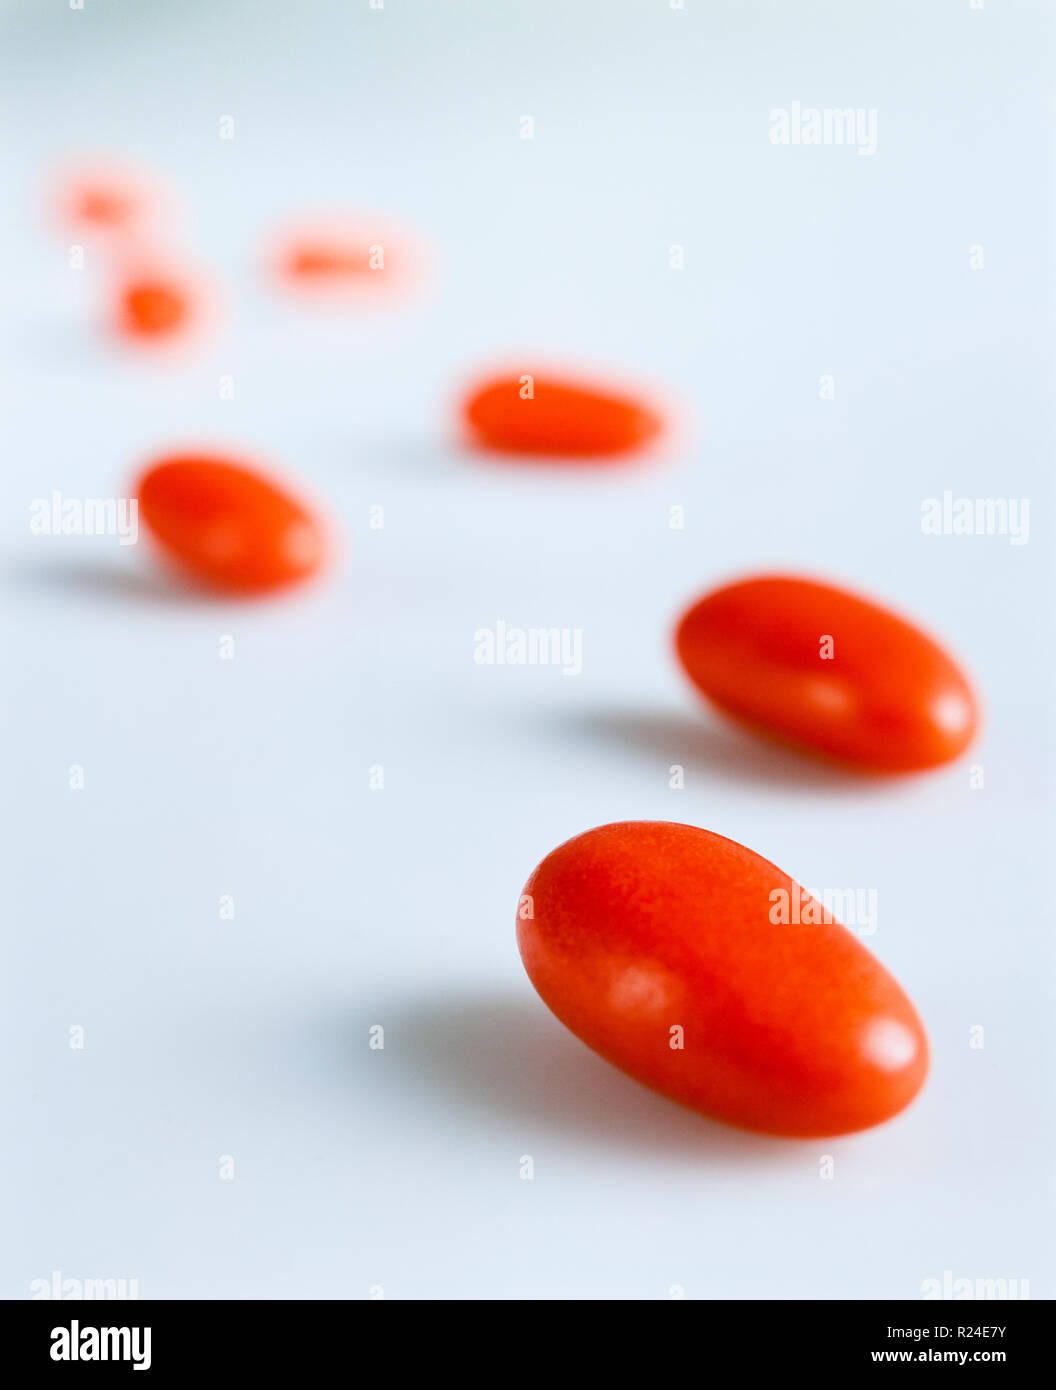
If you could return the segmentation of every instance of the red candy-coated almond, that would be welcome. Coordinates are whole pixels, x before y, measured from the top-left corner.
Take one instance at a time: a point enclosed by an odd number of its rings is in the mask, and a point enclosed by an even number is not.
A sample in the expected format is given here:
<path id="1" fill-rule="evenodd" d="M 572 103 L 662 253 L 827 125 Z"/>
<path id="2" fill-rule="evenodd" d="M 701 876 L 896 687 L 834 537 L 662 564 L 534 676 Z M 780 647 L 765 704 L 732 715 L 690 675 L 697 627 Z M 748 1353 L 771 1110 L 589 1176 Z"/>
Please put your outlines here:
<path id="1" fill-rule="evenodd" d="M 175 455 L 158 461 L 143 474 L 136 488 L 140 516 L 169 556 L 199 580 L 220 590 L 247 593 L 271 589 L 299 581 L 322 566 L 325 540 L 319 522 L 306 507 L 266 477 L 233 459 L 200 455 Z"/>
<path id="2" fill-rule="evenodd" d="M 926 634 L 881 606 L 839 588 L 799 578 L 766 575 L 733 584 L 708 594 L 685 613 L 676 634 L 678 656 L 694 684 L 722 710 L 759 731 L 839 761 L 877 772 L 913 771 L 942 764 L 958 756 L 972 741 L 979 721 L 974 691 L 958 665 Z"/>
<path id="3" fill-rule="evenodd" d="M 578 835 L 550 853 L 528 879 L 518 910 L 518 944 L 527 972 L 544 1003 L 588 1046 L 641 1082 L 705 1115 L 757 1131 L 799 1137 L 832 1136 L 877 1125 L 907 1106 L 923 1084 L 928 1064 L 927 1042 L 920 1020 L 898 983 L 856 939 L 782 871 L 749 849 L 703 829 L 665 821 L 610 824 Z"/>
<path id="4" fill-rule="evenodd" d="M 473 440 L 486 448 L 513 453 L 582 457 L 618 455 L 636 450 L 652 442 L 662 430 L 661 418 L 642 402 L 627 396 L 568 380 L 529 374 L 491 378 L 473 391 L 464 404 L 464 416 Z"/>

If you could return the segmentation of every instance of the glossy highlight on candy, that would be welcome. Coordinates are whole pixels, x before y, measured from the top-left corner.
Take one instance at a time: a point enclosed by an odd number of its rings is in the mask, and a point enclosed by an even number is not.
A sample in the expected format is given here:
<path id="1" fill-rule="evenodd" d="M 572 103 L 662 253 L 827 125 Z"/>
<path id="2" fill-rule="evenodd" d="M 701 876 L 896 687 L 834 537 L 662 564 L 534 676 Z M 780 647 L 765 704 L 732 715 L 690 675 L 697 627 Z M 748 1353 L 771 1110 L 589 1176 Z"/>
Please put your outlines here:
<path id="1" fill-rule="evenodd" d="M 929 635 L 881 605 L 840 588 L 799 577 L 766 574 L 731 584 L 707 594 L 684 613 L 676 632 L 676 648 L 683 667 L 698 689 L 723 712 L 754 730 L 847 765 L 874 772 L 908 772 L 938 766 L 959 756 L 975 738 L 980 717 L 971 683 L 956 662 Z"/>
<path id="2" fill-rule="evenodd" d="M 669 822 L 626 822 L 603 826 L 572 838 L 545 857 L 526 884 L 517 911 L 518 947 L 531 982 L 552 1012 L 588 1046 L 642 1083 L 706 1116 L 763 1133 L 796 1137 L 832 1136 L 868 1128 L 889 1119 L 910 1103 L 924 1082 L 928 1066 L 927 1040 L 916 1010 L 897 982 L 855 937 L 781 870 L 741 844 L 697 827 Z M 793 897 L 808 906 L 790 917 L 779 908 Z"/>
<path id="3" fill-rule="evenodd" d="M 209 587 L 233 593 L 257 593 L 279 588 L 301 581 L 321 568 L 325 557 L 325 539 L 320 522 L 307 507 L 263 473 L 233 458 L 191 453 L 164 457 L 145 470 L 135 489 L 140 516 L 168 557 L 187 573 Z"/>

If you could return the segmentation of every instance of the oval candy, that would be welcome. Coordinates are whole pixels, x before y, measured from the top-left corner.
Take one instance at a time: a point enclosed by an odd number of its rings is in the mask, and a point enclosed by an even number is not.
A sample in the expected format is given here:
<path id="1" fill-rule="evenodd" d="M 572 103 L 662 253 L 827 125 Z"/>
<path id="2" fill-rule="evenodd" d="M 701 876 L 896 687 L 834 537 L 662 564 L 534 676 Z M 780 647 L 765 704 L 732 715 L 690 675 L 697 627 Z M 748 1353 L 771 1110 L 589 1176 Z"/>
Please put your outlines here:
<path id="1" fill-rule="evenodd" d="M 884 967 L 789 876 L 744 846 L 694 826 L 664 822 L 628 822 L 602 826 L 571 839 L 544 858 L 525 886 L 518 913 L 517 932 L 521 957 L 534 987 L 554 1014 L 588 1046 L 642 1083 L 709 1117 L 768 1134 L 804 1137 L 832 1136 L 874 1126 L 902 1110 L 921 1089 L 929 1063 L 926 1035 L 911 1002 Z"/>
<path id="2" fill-rule="evenodd" d="M 974 739 L 980 717 L 970 682 L 952 658 L 928 635 L 878 604 L 842 589 L 799 577 L 757 576 L 713 591 L 689 608 L 677 626 L 676 645 L 680 661 L 697 688 L 726 714 L 763 733 L 834 760 L 876 772 L 904 772 L 932 767 L 955 759 Z"/>
<path id="3" fill-rule="evenodd" d="M 117 299 L 117 327 L 119 332 L 132 338 L 155 339 L 183 332 L 189 326 L 194 314 L 193 297 L 188 287 L 173 279 L 143 277 L 131 279 L 120 288 Z"/>
<path id="4" fill-rule="evenodd" d="M 247 593 L 269 590 L 299 581 L 320 568 L 324 557 L 324 536 L 320 523 L 308 508 L 264 475 L 238 461 L 213 455 L 181 454 L 160 459 L 142 475 L 135 490 L 141 517 L 168 556 L 200 581 L 220 590 Z"/>
<path id="5" fill-rule="evenodd" d="M 464 417 L 472 439 L 481 447 L 515 454 L 560 455 L 580 458 L 619 455 L 640 449 L 655 440 L 662 430 L 662 418 L 645 404 L 627 395 L 556 377 L 512 375 L 491 378 L 476 388 L 464 403 Z"/>

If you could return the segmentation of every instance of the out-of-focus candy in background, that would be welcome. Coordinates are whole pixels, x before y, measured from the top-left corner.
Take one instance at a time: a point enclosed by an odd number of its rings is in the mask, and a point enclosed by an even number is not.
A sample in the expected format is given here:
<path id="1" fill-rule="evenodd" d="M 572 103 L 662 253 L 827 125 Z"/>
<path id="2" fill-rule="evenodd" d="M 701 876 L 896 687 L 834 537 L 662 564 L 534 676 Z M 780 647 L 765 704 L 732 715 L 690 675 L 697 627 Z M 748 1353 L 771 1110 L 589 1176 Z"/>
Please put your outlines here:
<path id="1" fill-rule="evenodd" d="M 639 454 L 657 442 L 668 430 L 667 412 L 644 396 L 620 387 L 549 371 L 541 375 L 513 370 L 486 375 L 466 394 L 461 410 L 469 442 L 483 449 L 516 456 L 545 456 L 552 461 L 564 458 L 580 463 Z"/>
<path id="2" fill-rule="evenodd" d="M 115 158 L 86 157 L 69 163 L 60 170 L 52 185 L 50 200 L 54 214 L 64 228 L 83 234 L 88 233 L 114 239 L 135 235 L 151 235 L 172 224 L 177 202 L 172 187 L 156 173 Z"/>
<path id="3" fill-rule="evenodd" d="M 135 278 L 121 287 L 118 299 L 121 330 L 133 336 L 155 337 L 179 330 L 185 326 L 192 313 L 192 302 L 184 286 L 170 278 L 148 277 Z"/>
<path id="4" fill-rule="evenodd" d="M 332 547 L 325 527 L 314 510 L 294 496 L 272 473 L 240 457 L 213 451 L 185 450 L 155 459 L 139 476 L 131 493 L 138 498 L 140 516 L 166 557 L 174 563 L 183 575 L 209 588 L 231 594 L 254 595 L 287 587 L 321 570 Z"/>
<path id="5" fill-rule="evenodd" d="M 192 261 L 185 247 L 177 212 L 178 201 L 169 182 L 159 174 L 118 159 L 84 158 L 68 163 L 53 182 L 52 203 L 63 229 L 72 236 L 91 238 L 98 251 L 90 262 L 105 272 L 98 289 L 102 305 L 97 315 L 106 336 L 130 348 L 172 351 L 199 347 L 219 323 L 221 300 L 218 287 Z"/>
<path id="6" fill-rule="evenodd" d="M 202 272 L 181 257 L 174 254 L 137 251 L 127 257 L 118 258 L 111 270 L 105 325 L 128 345 L 153 349 L 182 349 L 198 344 L 216 328 L 220 318 L 220 288 Z"/>
<path id="7" fill-rule="evenodd" d="M 271 273 L 285 289 L 313 302 L 354 305 L 399 301 L 417 295 L 429 278 L 429 258 L 421 239 L 379 217 L 367 214 L 325 214 L 303 219 L 287 227 L 274 237 L 268 260 Z"/>

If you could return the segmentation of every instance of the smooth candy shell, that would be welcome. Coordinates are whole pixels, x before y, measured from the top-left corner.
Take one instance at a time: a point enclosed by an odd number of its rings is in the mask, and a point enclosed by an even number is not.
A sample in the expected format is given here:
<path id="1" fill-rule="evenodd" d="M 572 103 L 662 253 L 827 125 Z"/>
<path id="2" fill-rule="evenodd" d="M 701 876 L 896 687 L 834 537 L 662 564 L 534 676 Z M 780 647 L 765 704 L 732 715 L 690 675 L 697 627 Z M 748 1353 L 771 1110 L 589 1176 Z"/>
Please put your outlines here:
<path id="1" fill-rule="evenodd" d="M 954 660 L 931 638 L 900 617 L 873 602 L 836 587 L 794 577 L 764 576 L 733 584 L 710 593 L 686 611 L 677 629 L 676 646 L 682 665 L 699 690 L 727 714 L 759 731 L 835 760 L 877 772 L 913 771 L 939 765 L 959 756 L 975 737 L 979 716 L 972 687 Z M 826 637 L 831 639 L 831 658 L 822 657 Z"/>
<path id="2" fill-rule="evenodd" d="M 142 475 L 135 490 L 140 516 L 167 554 L 200 581 L 222 590 L 247 593 L 271 589 L 296 582 L 321 567 L 325 542 L 319 522 L 306 507 L 262 474 L 234 460 L 214 456 L 180 455 L 160 460 Z"/>
<path id="3" fill-rule="evenodd" d="M 789 876 L 744 846 L 702 829 L 668 822 L 629 822 L 603 826 L 569 840 L 545 858 L 526 883 L 518 913 L 518 945 L 531 982 L 552 1012 L 591 1048 L 641 1082 L 709 1117 L 770 1134 L 805 1137 L 833 1136 L 879 1124 L 905 1107 L 924 1083 L 928 1062 L 927 1042 L 920 1020 L 898 983 L 850 932 L 830 918 L 816 923 L 772 920 L 783 889 L 808 918 L 810 900 Z M 683 1049 L 672 1048 L 672 1029 L 683 1028 Z"/>
<path id="4" fill-rule="evenodd" d="M 482 447 L 516 454 L 561 455 L 574 457 L 609 456 L 637 450 L 655 440 L 662 428 L 660 417 L 643 403 L 621 393 L 612 393 L 570 381 L 542 376 L 534 377 L 532 398 L 522 398 L 522 383 L 518 375 L 489 379 L 469 395 L 464 406 L 464 415 L 471 437 Z"/>

